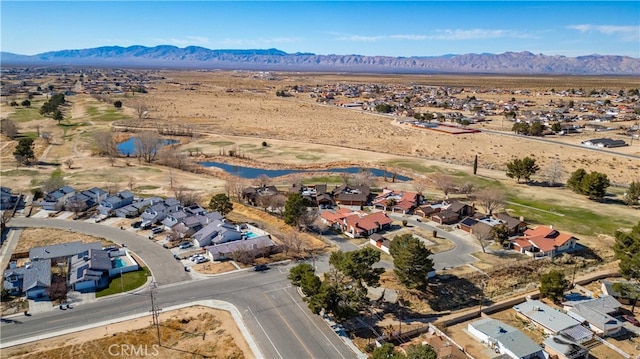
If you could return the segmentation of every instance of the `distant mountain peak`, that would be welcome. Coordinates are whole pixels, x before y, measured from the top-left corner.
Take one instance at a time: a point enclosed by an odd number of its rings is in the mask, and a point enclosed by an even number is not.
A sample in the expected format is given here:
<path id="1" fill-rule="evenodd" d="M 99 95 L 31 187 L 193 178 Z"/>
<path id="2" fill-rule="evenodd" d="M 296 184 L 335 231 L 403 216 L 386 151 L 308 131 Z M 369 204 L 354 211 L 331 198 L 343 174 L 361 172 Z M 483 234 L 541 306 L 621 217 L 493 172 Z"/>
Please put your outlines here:
<path id="1" fill-rule="evenodd" d="M 287 53 L 276 48 L 264 49 L 221 49 L 213 50 L 198 46 L 189 46 L 182 48 L 171 45 L 162 45 L 151 47 L 135 45 L 129 47 L 107 46 L 88 49 L 73 49 L 47 52 L 30 56 L 16 54 L 5 52 L 0 53 L 0 60 L 4 66 L 86 66 L 188 68 L 207 68 L 264 70 L 365 72 L 398 73 L 485 73 L 508 74 L 558 74 L 581 75 L 640 75 L 640 59 L 623 56 L 601 55 L 592 55 L 575 57 L 551 56 L 524 51 L 495 54 L 488 53 L 450 54 L 439 56 L 417 56 L 407 57 L 348 55 L 320 55 L 305 52 Z"/>

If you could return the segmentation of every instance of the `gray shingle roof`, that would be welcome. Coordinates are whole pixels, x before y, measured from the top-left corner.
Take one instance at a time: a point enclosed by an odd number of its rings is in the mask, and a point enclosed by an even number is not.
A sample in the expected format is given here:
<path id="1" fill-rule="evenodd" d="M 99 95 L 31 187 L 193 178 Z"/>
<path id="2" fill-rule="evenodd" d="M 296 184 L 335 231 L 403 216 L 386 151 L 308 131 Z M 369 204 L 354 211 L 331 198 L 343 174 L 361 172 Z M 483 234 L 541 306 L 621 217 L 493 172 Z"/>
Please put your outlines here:
<path id="1" fill-rule="evenodd" d="M 580 322 L 566 314 L 549 306 L 542 302 L 537 300 L 530 300 L 513 307 L 517 312 L 521 313 L 531 320 L 553 332 L 554 334 L 566 329 L 580 324 Z"/>
<path id="2" fill-rule="evenodd" d="M 49 259 L 40 260 L 34 261 L 26 265 L 25 268 L 23 280 L 23 292 L 38 287 L 49 287 L 51 284 L 51 260 Z"/>
<path id="3" fill-rule="evenodd" d="M 32 248 L 29 252 L 29 257 L 31 260 L 38 259 L 49 259 L 61 257 L 69 257 L 80 253 L 87 252 L 91 249 L 101 249 L 102 247 L 101 242 L 83 243 L 80 240 L 75 242 L 72 242 L 48 246 Z"/>
<path id="4" fill-rule="evenodd" d="M 515 355 L 519 358 L 527 357 L 534 354 L 542 352 L 542 348 L 526 335 L 517 329 L 497 320 L 490 318 L 484 318 L 470 324 L 477 330 L 494 339 L 499 342 L 502 347 Z"/>

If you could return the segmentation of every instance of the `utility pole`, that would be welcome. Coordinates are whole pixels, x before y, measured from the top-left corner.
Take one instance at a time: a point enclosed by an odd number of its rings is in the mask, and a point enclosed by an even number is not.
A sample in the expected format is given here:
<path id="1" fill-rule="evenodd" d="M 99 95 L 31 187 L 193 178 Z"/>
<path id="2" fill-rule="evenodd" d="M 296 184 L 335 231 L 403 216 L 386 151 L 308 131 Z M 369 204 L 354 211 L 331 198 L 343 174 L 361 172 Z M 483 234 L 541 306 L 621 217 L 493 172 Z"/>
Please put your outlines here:
<path id="1" fill-rule="evenodd" d="M 159 313 L 162 309 L 155 304 L 154 295 L 155 297 L 155 289 L 158 283 L 154 282 L 153 283 L 153 287 L 150 292 L 151 301 L 151 305 L 152 309 L 149 311 L 152 313 L 153 325 L 155 325 L 157 333 L 158 345 L 161 345 L 160 328 L 159 317 Z"/>

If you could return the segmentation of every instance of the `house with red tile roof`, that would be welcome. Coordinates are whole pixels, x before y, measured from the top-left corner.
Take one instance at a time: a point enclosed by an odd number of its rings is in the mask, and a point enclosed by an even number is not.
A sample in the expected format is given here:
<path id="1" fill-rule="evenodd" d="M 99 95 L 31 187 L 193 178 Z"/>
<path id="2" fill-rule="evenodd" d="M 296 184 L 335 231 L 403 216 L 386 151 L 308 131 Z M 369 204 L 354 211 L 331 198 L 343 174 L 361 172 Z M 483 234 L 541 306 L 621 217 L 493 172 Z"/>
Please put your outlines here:
<path id="1" fill-rule="evenodd" d="M 526 229 L 523 236 L 519 237 L 512 241 L 512 246 L 515 250 L 533 257 L 552 256 L 564 252 L 572 250 L 575 248 L 577 240 L 573 235 L 556 230 L 551 226 L 538 226 L 536 229 Z"/>
<path id="2" fill-rule="evenodd" d="M 419 192 L 399 191 L 385 188 L 381 194 L 374 198 L 373 203 L 374 208 L 385 211 L 389 210 L 395 213 L 409 214 L 416 208 L 421 205 L 424 200 L 423 196 Z"/>
<path id="3" fill-rule="evenodd" d="M 372 234 L 385 229 L 389 227 L 393 221 L 383 212 L 366 213 L 361 211 L 355 211 L 343 208 L 336 212 L 332 211 L 323 211 L 320 218 L 327 224 L 342 231 L 348 236 L 354 238 L 363 237 L 367 237 Z"/>

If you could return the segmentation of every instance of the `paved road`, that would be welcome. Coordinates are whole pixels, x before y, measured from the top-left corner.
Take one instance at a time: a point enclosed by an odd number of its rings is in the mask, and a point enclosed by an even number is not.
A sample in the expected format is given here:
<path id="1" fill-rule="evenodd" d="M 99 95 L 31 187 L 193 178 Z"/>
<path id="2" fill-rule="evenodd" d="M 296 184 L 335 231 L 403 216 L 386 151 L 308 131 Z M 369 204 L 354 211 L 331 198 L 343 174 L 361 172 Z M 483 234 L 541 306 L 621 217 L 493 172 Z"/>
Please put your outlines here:
<path id="1" fill-rule="evenodd" d="M 191 278 L 184 270 L 181 264 L 173 258 L 171 252 L 144 237 L 128 231 L 102 224 L 97 224 L 78 221 L 51 219 L 27 218 L 16 217 L 11 220 L 10 227 L 45 227 L 65 229 L 107 239 L 119 244 L 123 244 L 134 252 L 138 257 L 142 258 L 151 271 L 156 282 L 160 285 L 175 283 L 191 280 Z"/>
<path id="2" fill-rule="evenodd" d="M 407 220 L 409 224 L 424 229 L 429 232 L 437 229 L 438 237 L 448 239 L 456 245 L 453 249 L 435 254 L 431 257 L 434 262 L 434 269 L 439 270 L 466 265 L 477 261 L 478 259 L 470 254 L 481 251 L 480 244 L 470 238 L 462 237 L 454 232 L 448 232 L 427 223 L 416 221 L 417 216 L 409 216 L 394 214 L 390 214 L 390 217 Z"/>
<path id="3" fill-rule="evenodd" d="M 265 358 L 352 358 L 356 356 L 329 327 L 320 316 L 313 315 L 286 278 L 289 266 L 273 266 L 271 270 L 264 272 L 244 271 L 206 279 L 162 286 L 157 288 L 156 301 L 160 307 L 167 307 L 198 300 L 215 299 L 231 302 L 238 308 L 249 331 L 256 342 Z M 148 312 L 150 308 L 150 297 L 148 292 L 102 299 L 95 302 L 82 305 L 70 310 L 49 312 L 29 317 L 16 317 L 18 324 L 2 323 L 0 342 L 5 343 L 103 321 L 107 318 L 114 318 Z"/>

